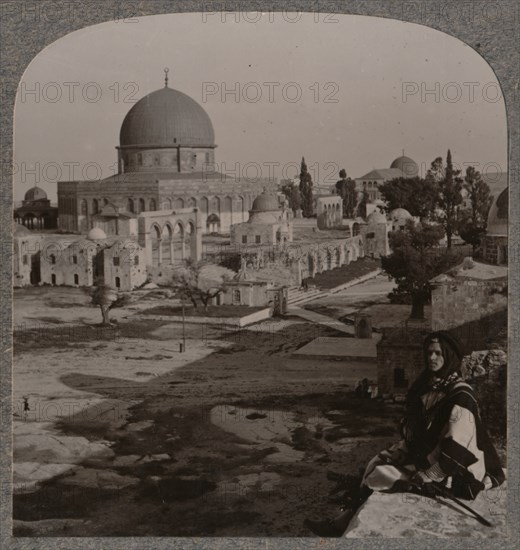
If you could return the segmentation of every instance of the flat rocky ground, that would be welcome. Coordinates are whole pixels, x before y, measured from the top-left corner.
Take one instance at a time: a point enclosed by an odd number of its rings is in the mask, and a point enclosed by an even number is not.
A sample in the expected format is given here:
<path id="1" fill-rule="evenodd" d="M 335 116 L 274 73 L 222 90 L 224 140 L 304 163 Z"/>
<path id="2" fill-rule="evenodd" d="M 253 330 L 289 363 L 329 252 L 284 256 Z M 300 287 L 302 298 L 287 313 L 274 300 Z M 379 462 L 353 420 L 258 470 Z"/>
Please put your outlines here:
<path id="1" fill-rule="evenodd" d="M 14 531 L 15 535 L 84 536 L 166 535 L 171 536 L 310 536 L 301 523 L 307 517 L 333 516 L 338 507 L 327 498 L 336 485 L 326 479 L 326 472 L 357 473 L 374 454 L 396 437 L 400 406 L 357 398 L 353 393 L 354 384 L 363 377 L 375 378 L 374 363 L 292 357 L 294 351 L 320 336 L 343 336 L 329 327 L 314 325 L 297 317 L 262 322 L 237 332 L 193 325 L 187 329 L 187 352 L 179 353 L 182 326 L 139 314 L 138 308 L 114 310 L 115 328 L 99 331 L 100 310 L 89 307 L 85 295 L 75 289 L 39 288 L 15 291 L 15 343 L 14 366 Z M 27 398 L 30 410 L 23 413 L 23 398 Z M 360 284 L 356 290 L 366 299 Z"/>

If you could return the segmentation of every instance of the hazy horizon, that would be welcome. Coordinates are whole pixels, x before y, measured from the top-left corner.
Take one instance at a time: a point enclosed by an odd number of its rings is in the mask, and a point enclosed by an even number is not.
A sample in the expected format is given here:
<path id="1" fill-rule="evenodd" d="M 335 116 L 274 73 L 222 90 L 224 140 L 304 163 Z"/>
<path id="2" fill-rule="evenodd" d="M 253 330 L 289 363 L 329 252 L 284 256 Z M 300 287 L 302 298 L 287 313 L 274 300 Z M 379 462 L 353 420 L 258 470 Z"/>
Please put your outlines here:
<path id="1" fill-rule="evenodd" d="M 335 15 L 336 23 L 315 22 L 314 14 L 303 14 L 298 22 L 288 23 L 279 12 L 264 16 L 260 23 L 236 22 L 230 17 L 223 23 L 220 14 L 208 15 L 205 23 L 201 14 L 172 14 L 142 18 L 134 23 L 103 23 L 70 34 L 48 46 L 32 61 L 23 76 L 16 103 L 14 128 L 15 202 L 35 183 L 46 190 L 52 202 L 56 199 L 56 180 L 85 179 L 111 176 L 114 172 L 120 125 L 135 101 L 164 86 L 164 68 L 169 67 L 169 86 L 189 95 L 205 108 L 214 126 L 218 169 L 233 176 L 238 162 L 240 176 L 254 178 L 259 164 L 262 176 L 292 177 L 304 155 L 317 184 L 333 185 L 342 167 L 355 179 L 375 168 L 387 168 L 403 150 L 425 170 L 436 156 L 445 157 L 449 147 L 458 166 L 472 164 L 489 172 L 507 171 L 507 123 L 503 98 L 496 101 L 497 81 L 492 69 L 475 51 L 457 39 L 424 26 L 374 17 Z M 222 89 L 238 89 L 238 98 L 229 92 L 223 99 Z M 36 176 L 29 172 L 39 165 Z M 403 85 L 408 92 L 403 100 Z"/>

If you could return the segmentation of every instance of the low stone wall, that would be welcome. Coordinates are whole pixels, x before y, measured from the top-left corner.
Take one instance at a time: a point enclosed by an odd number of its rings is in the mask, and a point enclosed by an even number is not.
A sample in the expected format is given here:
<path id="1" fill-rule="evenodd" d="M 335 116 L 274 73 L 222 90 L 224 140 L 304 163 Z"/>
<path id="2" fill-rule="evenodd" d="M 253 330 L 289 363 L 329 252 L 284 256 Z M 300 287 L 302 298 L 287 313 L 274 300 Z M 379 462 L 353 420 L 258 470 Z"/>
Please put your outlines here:
<path id="1" fill-rule="evenodd" d="M 266 308 L 242 317 L 198 317 L 185 315 L 184 323 L 189 324 L 216 325 L 221 326 L 234 327 L 238 329 L 263 320 L 269 319 L 272 315 L 270 308 Z M 165 321 L 182 323 L 183 319 L 182 316 L 156 315 L 146 315 L 146 318 Z"/>
<path id="2" fill-rule="evenodd" d="M 409 493 L 388 493 L 374 492 L 361 507 L 350 523 L 344 537 L 349 538 L 408 538 L 423 539 L 427 537 L 450 539 L 457 537 L 465 537 L 473 539 L 487 539 L 507 536 L 507 504 L 506 483 L 499 487 L 482 491 L 474 501 L 462 501 L 493 524 L 491 528 L 480 523 L 468 512 L 451 501 L 443 498 L 433 499 Z"/>

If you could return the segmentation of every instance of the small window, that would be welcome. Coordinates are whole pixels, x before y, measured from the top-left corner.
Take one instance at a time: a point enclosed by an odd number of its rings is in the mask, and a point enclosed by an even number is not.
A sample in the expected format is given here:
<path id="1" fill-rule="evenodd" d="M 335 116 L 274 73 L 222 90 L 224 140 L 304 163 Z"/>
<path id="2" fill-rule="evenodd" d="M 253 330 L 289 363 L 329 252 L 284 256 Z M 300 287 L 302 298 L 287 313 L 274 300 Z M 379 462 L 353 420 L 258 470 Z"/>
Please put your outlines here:
<path id="1" fill-rule="evenodd" d="M 134 258 L 134 265 L 139 265 L 139 257 L 137 254 Z"/>
<path id="2" fill-rule="evenodd" d="M 369 239 L 375 238 L 375 233 L 373 232 L 369 232 L 368 234 L 367 232 L 366 238 L 370 238 Z"/>
<path id="3" fill-rule="evenodd" d="M 120 266 L 120 258 L 118 256 L 114 256 L 113 259 L 113 265 L 116 266 Z"/>
<path id="4" fill-rule="evenodd" d="M 260 235 L 256 235 L 255 238 L 255 240 L 256 244 L 260 244 L 261 242 L 261 237 Z"/>
<path id="5" fill-rule="evenodd" d="M 56 256 L 53 254 L 50 255 L 51 264 L 56 264 Z"/>
<path id="6" fill-rule="evenodd" d="M 401 225 L 398 227 L 402 230 L 406 229 L 405 228 L 405 225 Z"/>
<path id="7" fill-rule="evenodd" d="M 79 285 L 79 276 L 78 274 L 74 274 L 74 283 L 75 285 Z"/>
<path id="8" fill-rule="evenodd" d="M 120 288 L 121 284 L 120 286 L 120 277 L 115 277 L 115 284 L 116 288 Z"/>
<path id="9" fill-rule="evenodd" d="M 23 264 L 26 265 L 28 264 L 28 259 L 27 255 L 24 255 L 23 258 Z"/>
<path id="10" fill-rule="evenodd" d="M 236 304 L 240 304 L 241 300 L 241 291 L 239 290 L 234 290 L 233 293 L 233 303 Z"/>
<path id="11" fill-rule="evenodd" d="M 78 263 L 78 259 L 77 255 L 73 255 L 72 260 L 73 260 L 73 264 L 77 264 Z"/>
<path id="12" fill-rule="evenodd" d="M 242 242 L 243 244 L 247 244 L 247 235 L 243 235 L 242 238 Z"/>
<path id="13" fill-rule="evenodd" d="M 57 275 L 53 274 L 51 276 L 51 283 L 52 285 L 56 285 L 56 276 Z"/>

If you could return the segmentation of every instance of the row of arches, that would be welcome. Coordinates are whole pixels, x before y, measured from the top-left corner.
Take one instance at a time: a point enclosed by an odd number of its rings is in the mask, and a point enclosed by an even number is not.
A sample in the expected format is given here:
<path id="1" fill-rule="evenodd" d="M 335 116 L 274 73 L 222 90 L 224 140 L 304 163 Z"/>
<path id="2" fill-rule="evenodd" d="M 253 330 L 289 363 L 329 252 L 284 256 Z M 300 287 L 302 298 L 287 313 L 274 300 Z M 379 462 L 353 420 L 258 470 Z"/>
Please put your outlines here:
<path id="1" fill-rule="evenodd" d="M 193 246 L 193 241 L 196 237 L 195 233 L 196 231 L 194 223 L 190 221 L 184 224 L 180 221 L 174 224 L 167 222 L 162 227 L 156 223 L 152 224 L 150 229 L 152 256 L 152 265 L 157 266 L 165 264 L 171 264 L 191 258 L 191 254 Z"/>
<path id="2" fill-rule="evenodd" d="M 126 202 L 126 211 L 137 214 L 146 211 L 153 211 L 157 210 L 157 203 L 155 199 L 133 198 L 128 198 Z M 82 199 L 80 203 L 80 214 L 86 216 L 95 215 L 101 212 L 104 206 L 106 206 L 110 201 L 106 198 L 93 198 L 90 202 L 86 199 Z"/>
<path id="3" fill-rule="evenodd" d="M 32 230 L 49 229 L 53 229 L 57 227 L 57 218 L 45 213 L 43 214 L 37 214 L 29 212 L 22 216 L 18 215 L 15 215 L 14 218 L 15 223 L 22 225 Z"/>
<path id="4" fill-rule="evenodd" d="M 365 255 L 362 241 L 359 240 L 355 246 L 351 243 L 343 245 L 333 245 L 323 249 L 313 250 L 301 258 L 300 263 L 300 269 L 302 274 L 302 278 L 309 277 L 313 278 L 316 274 L 334 269 L 343 265 L 347 265 L 352 262 Z"/>
<path id="5" fill-rule="evenodd" d="M 167 197 L 161 199 L 161 209 L 165 210 L 198 207 L 202 213 L 207 214 L 211 212 L 245 212 L 251 208 L 254 196 L 235 196 L 237 197 L 226 196 L 222 197 L 218 196 L 210 197 L 204 196 L 199 198 L 195 197 Z"/>
<path id="6" fill-rule="evenodd" d="M 168 197 L 162 198 L 159 206 L 161 210 L 171 210 L 198 207 L 202 213 L 207 214 L 211 212 L 246 212 L 251 208 L 254 197 L 250 195 L 233 197 L 228 195 L 224 197 L 217 196 L 211 197 L 204 196 L 199 198 L 195 197 Z M 125 207 L 128 212 L 137 214 L 147 211 L 154 211 L 158 210 L 157 201 L 153 198 L 147 199 L 143 198 L 127 197 Z M 106 198 L 94 198 L 89 201 L 87 198 L 80 201 L 80 214 L 86 216 L 98 214 L 110 201 Z"/>

